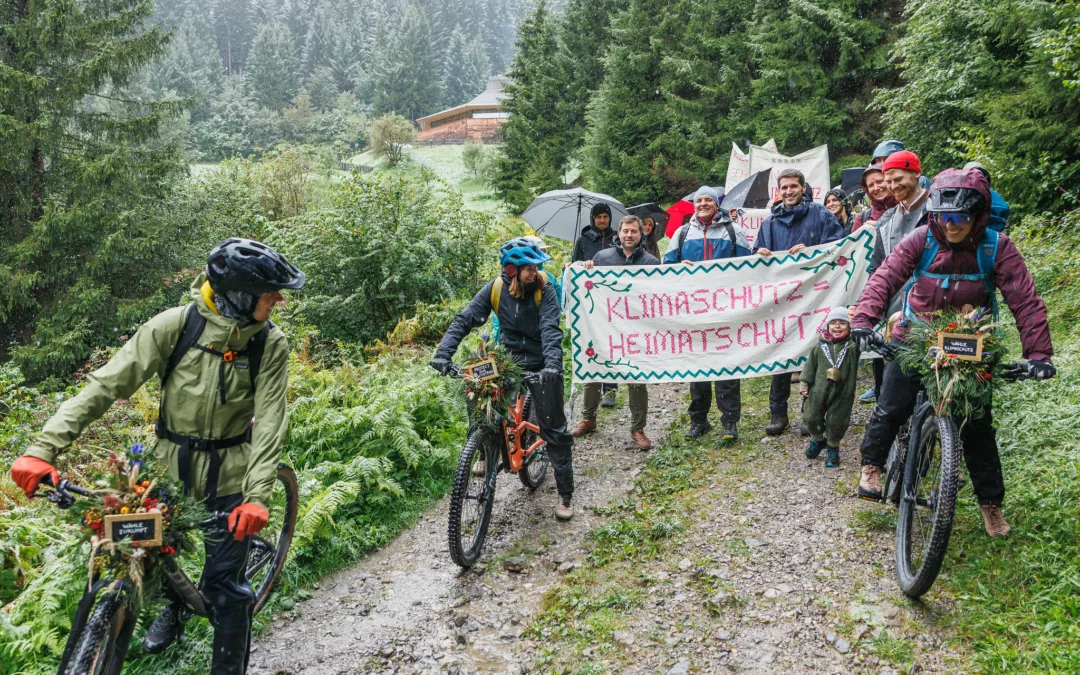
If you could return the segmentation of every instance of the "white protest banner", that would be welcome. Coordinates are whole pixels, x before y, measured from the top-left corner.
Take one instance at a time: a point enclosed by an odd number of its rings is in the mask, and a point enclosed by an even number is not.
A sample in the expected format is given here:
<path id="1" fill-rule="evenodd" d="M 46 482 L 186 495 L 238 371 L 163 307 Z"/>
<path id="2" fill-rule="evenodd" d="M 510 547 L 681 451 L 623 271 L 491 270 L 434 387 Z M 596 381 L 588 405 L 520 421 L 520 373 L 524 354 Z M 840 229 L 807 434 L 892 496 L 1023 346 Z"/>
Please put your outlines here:
<path id="1" fill-rule="evenodd" d="M 753 251 L 757 235 L 764 221 L 772 212 L 768 209 L 745 209 L 734 221 L 743 231 Z"/>
<path id="2" fill-rule="evenodd" d="M 862 228 L 850 237 L 794 254 L 781 253 L 765 258 L 758 255 L 685 265 L 570 268 L 564 281 L 569 300 L 567 324 L 571 333 L 573 382 L 677 382 L 743 378 L 801 370 L 832 306 L 853 305 L 868 278 L 868 268 L 874 245 L 875 228 Z"/>
<path id="3" fill-rule="evenodd" d="M 771 169 L 770 194 L 775 199 L 778 193 L 777 175 L 786 168 L 793 168 L 801 170 L 813 192 L 812 197 L 814 201 L 821 202 L 830 188 L 828 146 L 823 145 L 791 157 L 784 156 L 774 149 L 752 145 L 750 153 L 750 173 Z"/>
<path id="4" fill-rule="evenodd" d="M 740 182 L 749 177 L 750 173 L 750 157 L 745 153 L 733 142 L 725 183 L 725 193 L 730 191 Z M 762 147 L 773 152 L 777 152 L 777 147 L 774 139 L 769 139 Z"/>

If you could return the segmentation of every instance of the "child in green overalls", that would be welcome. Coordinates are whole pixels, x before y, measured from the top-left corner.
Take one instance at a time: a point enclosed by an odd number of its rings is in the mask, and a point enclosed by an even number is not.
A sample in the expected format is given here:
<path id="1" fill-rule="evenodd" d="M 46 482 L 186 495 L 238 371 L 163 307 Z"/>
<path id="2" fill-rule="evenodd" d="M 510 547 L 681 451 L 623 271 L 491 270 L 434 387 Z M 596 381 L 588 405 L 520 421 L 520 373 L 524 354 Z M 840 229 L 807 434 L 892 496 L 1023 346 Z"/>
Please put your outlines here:
<path id="1" fill-rule="evenodd" d="M 826 452 L 825 467 L 839 467 L 839 445 L 849 426 L 854 398 L 860 353 L 857 345 L 850 335 L 850 322 L 847 308 L 835 306 L 828 316 L 825 329 L 810 352 L 801 376 L 801 393 L 805 400 L 803 415 L 804 423 L 810 432 L 811 439 L 805 454 L 808 459 L 816 459 L 824 448 Z"/>

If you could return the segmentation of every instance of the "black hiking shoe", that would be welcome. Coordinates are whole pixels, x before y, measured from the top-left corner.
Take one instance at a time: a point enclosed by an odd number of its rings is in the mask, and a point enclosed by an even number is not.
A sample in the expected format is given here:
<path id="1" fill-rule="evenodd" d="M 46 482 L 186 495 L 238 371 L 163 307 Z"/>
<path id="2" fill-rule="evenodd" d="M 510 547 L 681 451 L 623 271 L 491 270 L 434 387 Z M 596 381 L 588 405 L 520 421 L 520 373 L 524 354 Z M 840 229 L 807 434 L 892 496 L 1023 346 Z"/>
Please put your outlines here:
<path id="1" fill-rule="evenodd" d="M 839 447 L 827 446 L 826 449 L 826 453 L 825 468 L 834 468 L 838 467 L 840 463 L 839 454 Z"/>
<path id="2" fill-rule="evenodd" d="M 811 439 L 805 453 L 805 457 L 808 459 L 816 459 L 820 454 L 824 446 L 824 442 L 819 442 Z"/>
<path id="3" fill-rule="evenodd" d="M 770 422 L 766 425 L 765 430 L 766 434 L 770 436 L 780 436 L 789 426 L 789 420 L 786 412 L 781 413 L 773 413 Z"/>
<path id="4" fill-rule="evenodd" d="M 700 437 L 711 431 L 712 427 L 707 421 L 702 423 L 692 423 L 689 429 L 685 434 L 685 438 L 690 439 L 695 439 Z"/>
<path id="5" fill-rule="evenodd" d="M 721 440 L 729 443 L 738 440 L 739 435 L 738 434 L 737 423 L 733 422 L 722 422 Z"/>
<path id="6" fill-rule="evenodd" d="M 144 639 L 144 652 L 151 654 L 160 654 L 174 642 L 182 637 L 184 629 L 184 624 L 180 617 L 180 610 L 170 604 L 164 607 L 151 625 Z"/>

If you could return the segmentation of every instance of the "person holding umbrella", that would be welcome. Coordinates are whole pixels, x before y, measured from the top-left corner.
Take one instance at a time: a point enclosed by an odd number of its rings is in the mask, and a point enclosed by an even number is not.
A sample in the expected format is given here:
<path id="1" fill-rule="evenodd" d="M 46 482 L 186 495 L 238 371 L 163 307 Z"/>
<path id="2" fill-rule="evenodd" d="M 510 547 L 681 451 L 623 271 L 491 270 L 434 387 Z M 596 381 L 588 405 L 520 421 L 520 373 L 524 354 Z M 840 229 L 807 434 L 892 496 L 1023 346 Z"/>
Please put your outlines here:
<path id="1" fill-rule="evenodd" d="M 772 207 L 772 211 L 762 224 L 756 242 L 758 256 L 769 257 L 776 251 L 797 254 L 809 246 L 816 246 L 843 238 L 844 232 L 837 218 L 823 206 L 810 200 L 804 175 L 798 169 L 786 169 L 778 175 L 780 201 Z M 780 436 L 789 425 L 788 408 L 792 378 L 791 372 L 772 376 L 770 395 L 771 418 L 765 429 L 767 436 Z"/>
<path id="2" fill-rule="evenodd" d="M 743 231 L 733 224 L 727 212 L 719 209 L 720 196 L 716 190 L 708 186 L 702 186 L 694 196 L 695 213 L 688 223 L 679 227 L 673 235 L 663 262 L 668 264 L 680 262 L 689 265 L 704 261 L 750 255 L 751 249 Z M 691 425 L 685 437 L 693 439 L 708 433 L 712 428 L 708 418 L 714 387 L 717 406 L 721 411 L 723 440 L 732 441 L 738 438 L 737 424 L 741 414 L 740 380 L 736 379 L 710 382 L 694 382 L 690 384 L 691 403 L 689 409 Z"/>
<path id="3" fill-rule="evenodd" d="M 612 212 L 610 207 L 607 203 L 599 202 L 591 206 L 590 217 L 591 224 L 583 229 L 574 246 L 571 262 L 578 262 L 591 261 L 597 254 L 606 249 L 618 247 L 618 236 L 611 224 Z M 604 383 L 603 388 L 602 406 L 606 408 L 612 408 L 616 406 L 617 384 Z M 564 268 L 570 265 L 566 262 Z"/>

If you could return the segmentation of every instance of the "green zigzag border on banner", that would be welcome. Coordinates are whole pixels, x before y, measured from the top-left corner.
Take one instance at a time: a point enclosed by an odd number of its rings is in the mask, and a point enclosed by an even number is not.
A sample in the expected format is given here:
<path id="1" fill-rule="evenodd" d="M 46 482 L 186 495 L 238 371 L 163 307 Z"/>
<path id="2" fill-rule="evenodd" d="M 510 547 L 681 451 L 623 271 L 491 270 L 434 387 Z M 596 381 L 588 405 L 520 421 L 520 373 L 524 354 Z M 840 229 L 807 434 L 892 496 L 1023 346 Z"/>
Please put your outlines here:
<path id="1" fill-rule="evenodd" d="M 616 275 L 634 277 L 673 274 L 691 275 L 704 271 L 750 268 L 784 263 L 788 261 L 811 261 L 818 257 L 828 254 L 826 249 L 816 249 L 809 253 L 788 254 L 780 257 L 746 256 L 731 262 L 708 261 L 712 264 L 688 266 L 680 264 L 669 264 L 644 268 L 628 272 L 615 268 L 595 268 L 576 272 L 575 276 L 584 275 L 590 278 Z M 791 359 L 753 366 L 690 371 L 668 371 L 636 374 L 618 373 L 593 374 L 588 377 L 593 381 L 609 379 L 617 381 L 642 380 L 656 380 L 664 378 L 703 377 L 717 378 L 734 376 L 799 366 L 805 364 L 807 357 L 803 356 L 798 359 Z M 570 323 L 571 339 L 574 350 L 572 357 L 575 377 L 582 379 L 581 369 L 585 366 L 580 361 L 581 349 L 574 337 L 581 337 L 578 327 L 580 302 L 576 296 L 569 312 L 572 318 Z M 861 245 L 870 256 L 874 253 L 872 243 L 875 233 L 872 228 L 862 228 L 857 233 L 833 242 L 835 248 L 840 248 L 850 239 Z"/>

